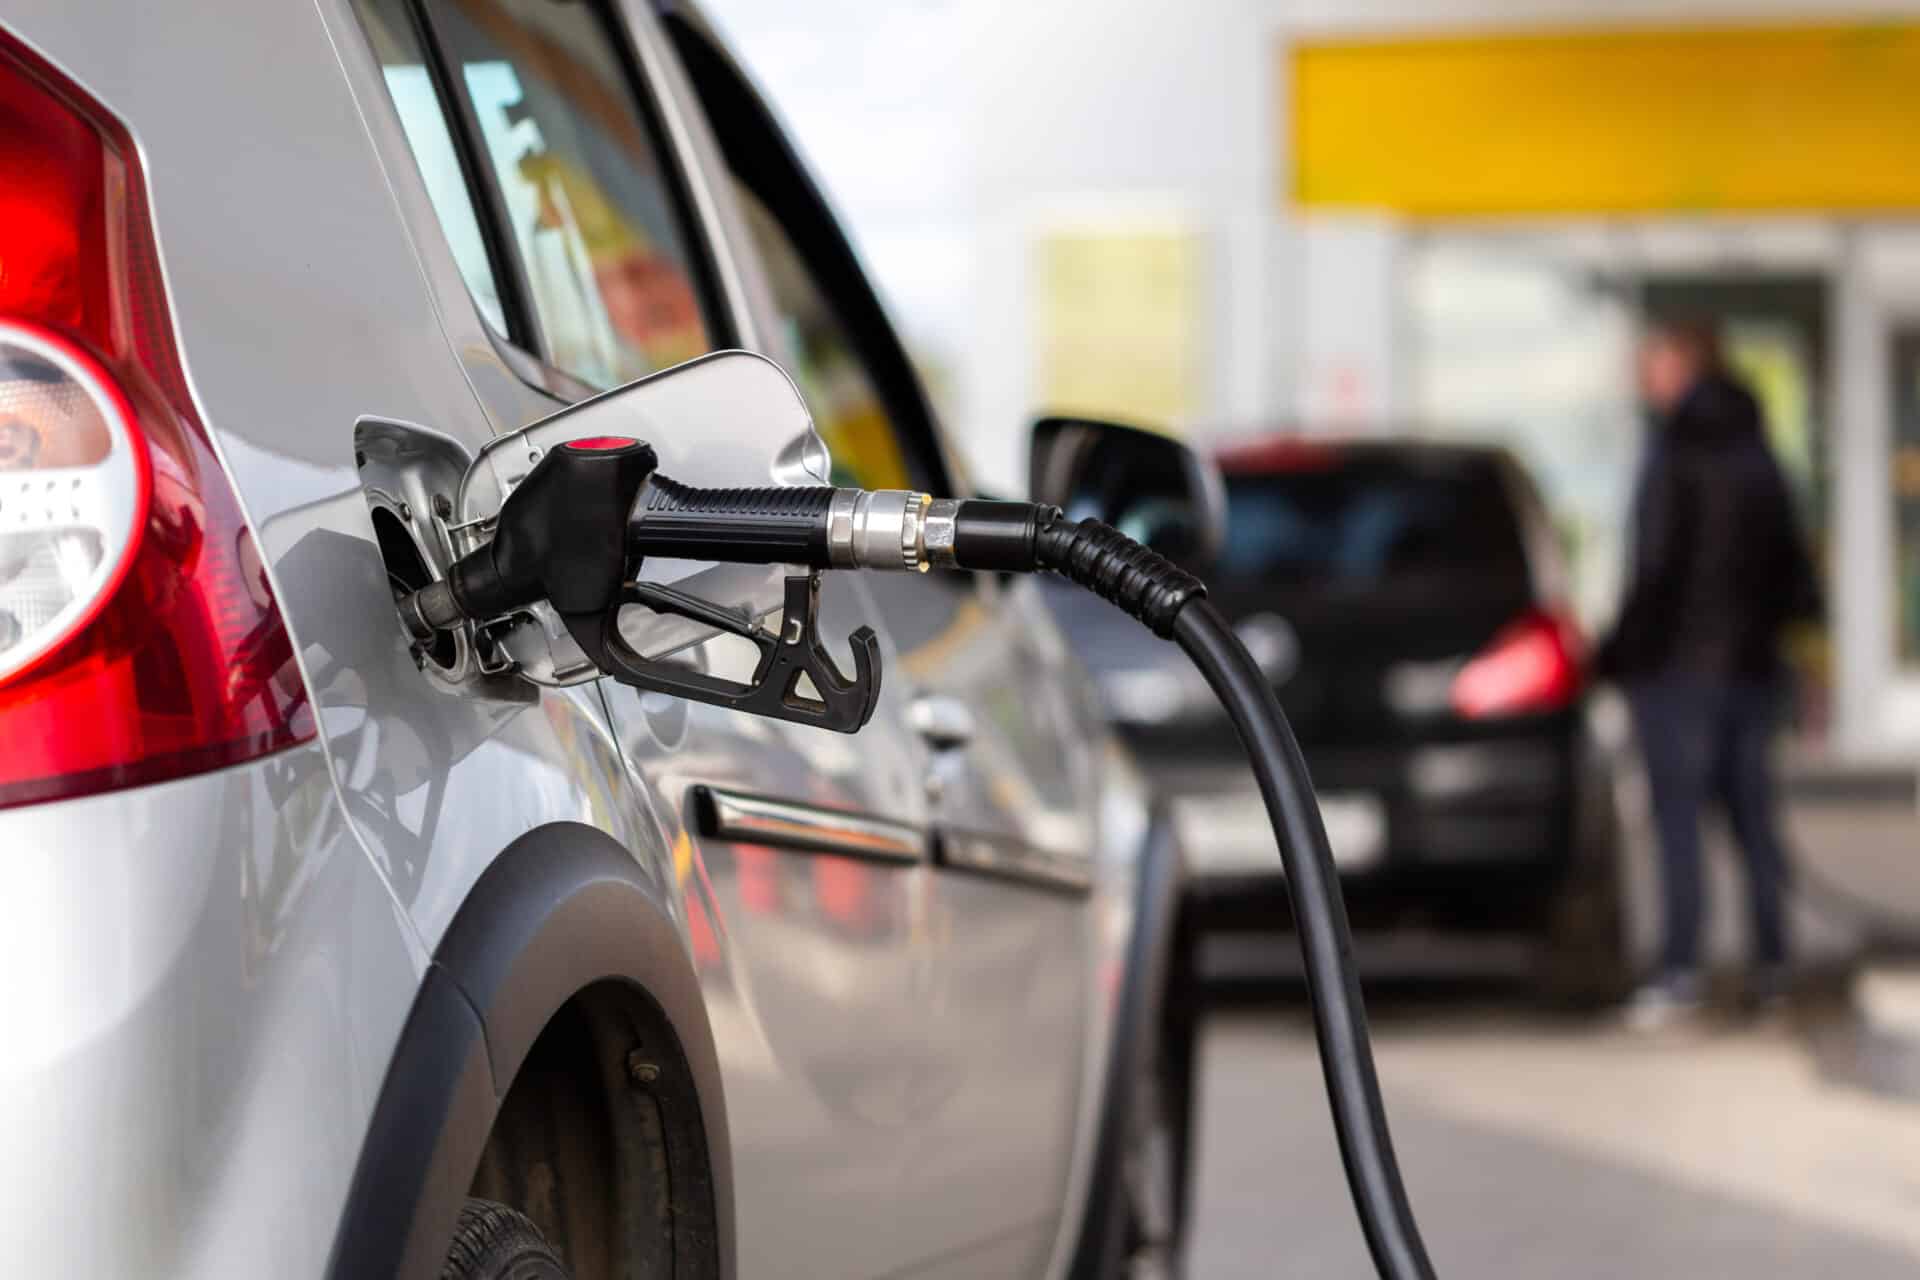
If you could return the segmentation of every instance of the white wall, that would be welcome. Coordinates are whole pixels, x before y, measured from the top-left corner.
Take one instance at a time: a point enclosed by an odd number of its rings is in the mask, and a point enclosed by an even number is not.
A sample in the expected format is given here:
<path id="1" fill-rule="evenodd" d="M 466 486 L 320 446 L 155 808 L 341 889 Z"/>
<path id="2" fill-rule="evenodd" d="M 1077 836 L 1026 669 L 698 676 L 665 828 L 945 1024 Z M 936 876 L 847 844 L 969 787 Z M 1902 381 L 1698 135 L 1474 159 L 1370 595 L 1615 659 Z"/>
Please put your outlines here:
<path id="1" fill-rule="evenodd" d="M 1219 351 L 1206 379 L 1201 418 L 1258 419 L 1281 401 L 1290 370 L 1274 358 L 1272 281 L 1276 278 L 1269 32 L 1257 0 L 1204 0 L 1190 5 L 1129 0 L 1065 0 L 1028 4 L 927 0 L 890 4 L 837 0 L 801 6 L 781 0 L 709 0 L 708 9 L 781 108 L 846 215 L 914 345 L 952 376 L 941 398 L 986 485 L 1017 489 L 1027 420 L 1033 409 L 1031 242 L 1041 229 L 1141 218 L 1177 219 L 1206 237 L 1210 332 Z"/>
<path id="2" fill-rule="evenodd" d="M 967 358 L 967 407 L 974 430 L 1010 461 L 1035 401 L 1029 336 L 1033 304 L 1028 246 L 1039 229 L 1148 211 L 1191 228 L 1206 243 L 1206 339 L 1215 350 L 1196 417 L 1259 417 L 1275 403 L 1276 377 L 1270 365 L 1273 156 L 1268 42 L 1248 38 L 1261 24 L 1254 0 L 1211 0 L 1187 5 L 1106 0 L 1055 0 L 1051 3 L 999 6 L 974 68 L 980 90 L 979 266 L 990 303 L 975 319 L 976 345 Z"/>

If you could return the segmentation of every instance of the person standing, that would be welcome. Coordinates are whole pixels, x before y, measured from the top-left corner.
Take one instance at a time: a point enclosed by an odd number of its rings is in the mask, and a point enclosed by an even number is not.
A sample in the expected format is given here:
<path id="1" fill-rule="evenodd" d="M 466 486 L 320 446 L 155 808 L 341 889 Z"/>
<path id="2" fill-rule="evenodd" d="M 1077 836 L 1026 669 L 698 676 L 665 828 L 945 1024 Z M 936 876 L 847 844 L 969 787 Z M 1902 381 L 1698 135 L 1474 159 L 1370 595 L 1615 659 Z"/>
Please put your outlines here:
<path id="1" fill-rule="evenodd" d="M 1632 998 L 1629 1015 L 1640 1025 L 1654 1025 L 1700 1004 L 1703 877 L 1699 819 L 1710 800 L 1724 809 L 1745 860 L 1752 950 L 1749 994 L 1764 1001 L 1784 994 L 1789 956 L 1782 894 L 1790 872 L 1774 801 L 1771 746 L 1788 679 L 1780 652 L 1784 629 L 1821 611 L 1818 587 L 1784 476 L 1767 443 L 1759 404 L 1725 367 L 1716 331 L 1705 325 L 1672 321 L 1655 327 L 1639 352 L 1639 387 L 1652 421 L 1633 500 L 1629 580 L 1616 626 L 1596 652 L 1595 670 L 1626 693 L 1649 778 L 1661 856 L 1663 934 L 1658 971 Z"/>

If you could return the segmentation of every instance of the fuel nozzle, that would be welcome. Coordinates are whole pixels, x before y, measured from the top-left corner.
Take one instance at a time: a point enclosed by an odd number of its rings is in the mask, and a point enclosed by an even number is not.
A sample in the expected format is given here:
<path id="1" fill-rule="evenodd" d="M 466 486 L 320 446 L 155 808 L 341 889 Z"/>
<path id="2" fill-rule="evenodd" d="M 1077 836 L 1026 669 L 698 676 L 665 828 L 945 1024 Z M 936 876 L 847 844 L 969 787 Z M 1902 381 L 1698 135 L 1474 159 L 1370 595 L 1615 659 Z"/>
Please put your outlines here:
<path id="1" fill-rule="evenodd" d="M 870 716 L 879 672 L 878 648 L 855 633 L 856 672 L 844 677 L 815 642 L 817 576 L 823 569 L 922 572 L 935 568 L 1021 573 L 1052 569 L 1096 592 L 1167 637 L 1183 603 L 1205 592 L 1196 579 L 1118 532 L 1092 521 L 1067 522 L 1056 507 L 1029 503 L 937 498 L 919 491 L 816 487 L 698 488 L 657 474 L 653 449 L 635 439 L 599 437 L 565 442 L 550 450 L 504 502 L 489 542 L 455 561 L 445 578 L 398 602 L 405 624 L 419 637 L 548 602 L 598 670 L 625 683 L 853 732 Z M 749 684 L 724 687 L 692 681 L 626 649 L 616 620 L 626 604 L 688 617 L 763 644 L 763 661 Z M 756 618 L 738 616 L 677 590 L 640 580 L 647 557 L 793 566 L 782 637 L 766 634 Z M 794 695 L 794 676 L 803 671 L 824 696 L 810 699 Z M 776 676 L 786 682 L 772 697 L 764 691 Z"/>
<path id="2" fill-rule="evenodd" d="M 464 621 L 497 617 L 546 599 L 562 614 L 598 612 L 610 606 L 626 578 L 626 549 L 619 535 L 640 490 L 657 465 L 655 451 L 645 442 L 623 437 L 594 437 L 567 441 L 549 450 L 503 503 L 490 540 L 452 563 L 445 578 L 400 601 L 402 616 L 417 635 L 450 629 Z"/>

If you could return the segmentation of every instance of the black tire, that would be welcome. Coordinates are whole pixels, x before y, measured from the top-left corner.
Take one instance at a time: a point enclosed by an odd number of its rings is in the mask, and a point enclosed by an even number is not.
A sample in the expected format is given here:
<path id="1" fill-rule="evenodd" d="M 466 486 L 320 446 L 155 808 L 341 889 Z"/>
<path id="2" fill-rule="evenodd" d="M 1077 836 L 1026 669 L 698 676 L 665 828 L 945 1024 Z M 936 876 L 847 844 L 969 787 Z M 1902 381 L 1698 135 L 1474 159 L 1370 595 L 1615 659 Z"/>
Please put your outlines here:
<path id="1" fill-rule="evenodd" d="M 1572 867 L 1546 907 L 1541 983 L 1545 996 L 1557 1005 L 1591 1010 L 1611 1004 L 1623 997 L 1632 982 L 1622 849 L 1623 827 L 1608 784 L 1592 800 L 1592 810 L 1583 816 Z"/>
<path id="2" fill-rule="evenodd" d="M 457 1228 L 440 1273 L 440 1280 L 569 1280 L 569 1274 L 536 1225 L 519 1212 L 496 1202 L 469 1198 L 460 1212 Z"/>

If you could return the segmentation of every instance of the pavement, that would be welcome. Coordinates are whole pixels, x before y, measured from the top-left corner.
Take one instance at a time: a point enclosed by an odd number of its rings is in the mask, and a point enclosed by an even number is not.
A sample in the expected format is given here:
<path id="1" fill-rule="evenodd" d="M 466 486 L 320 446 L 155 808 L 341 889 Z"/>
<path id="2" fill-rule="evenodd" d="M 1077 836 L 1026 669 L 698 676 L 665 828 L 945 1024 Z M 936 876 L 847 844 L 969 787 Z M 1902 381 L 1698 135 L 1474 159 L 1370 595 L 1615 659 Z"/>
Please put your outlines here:
<path id="1" fill-rule="evenodd" d="M 1797 954 L 1823 977 L 1817 992 L 1761 1021 L 1717 1013 L 1655 1037 L 1632 1033 L 1612 1014 L 1576 1018 L 1543 1010 L 1526 991 L 1527 952 L 1506 958 L 1507 982 L 1445 976 L 1443 939 L 1387 938 L 1417 964 L 1380 963 L 1367 991 L 1384 1090 L 1407 1183 L 1439 1275 L 1450 1278 L 1752 1277 L 1865 1280 L 1920 1276 L 1920 874 L 1920 782 L 1910 761 L 1880 771 L 1815 763 L 1789 762 L 1785 821 L 1798 875 L 1789 910 Z M 1269 992 L 1264 1006 L 1211 1013 L 1203 1033 L 1189 1274 L 1198 1279 L 1373 1276 L 1345 1189 L 1302 999 Z M 1622 781 L 1630 949 L 1643 966 L 1651 963 L 1657 935 L 1657 870 L 1643 779 L 1628 771 Z M 1708 959 L 1724 979 L 1744 961 L 1744 883 L 1723 823 L 1708 823 Z M 1476 953 L 1465 958 L 1471 972 L 1501 971 Z"/>
<path id="2" fill-rule="evenodd" d="M 1439 1273 L 1442 1277 L 1763 1277 L 1865 1280 L 1920 1275 L 1920 1095 L 1882 1087 L 1849 1066 L 1866 1043 L 1854 1000 L 1752 1023 L 1718 1019 L 1651 1037 L 1628 1032 L 1615 1018 L 1576 1020 L 1535 1011 L 1510 992 L 1396 994 L 1373 1008 L 1381 1073 L 1405 1175 Z M 1198 1279 L 1373 1276 L 1341 1177 L 1309 1026 L 1297 1005 L 1213 1014 L 1204 1033 L 1190 1274 Z"/>

